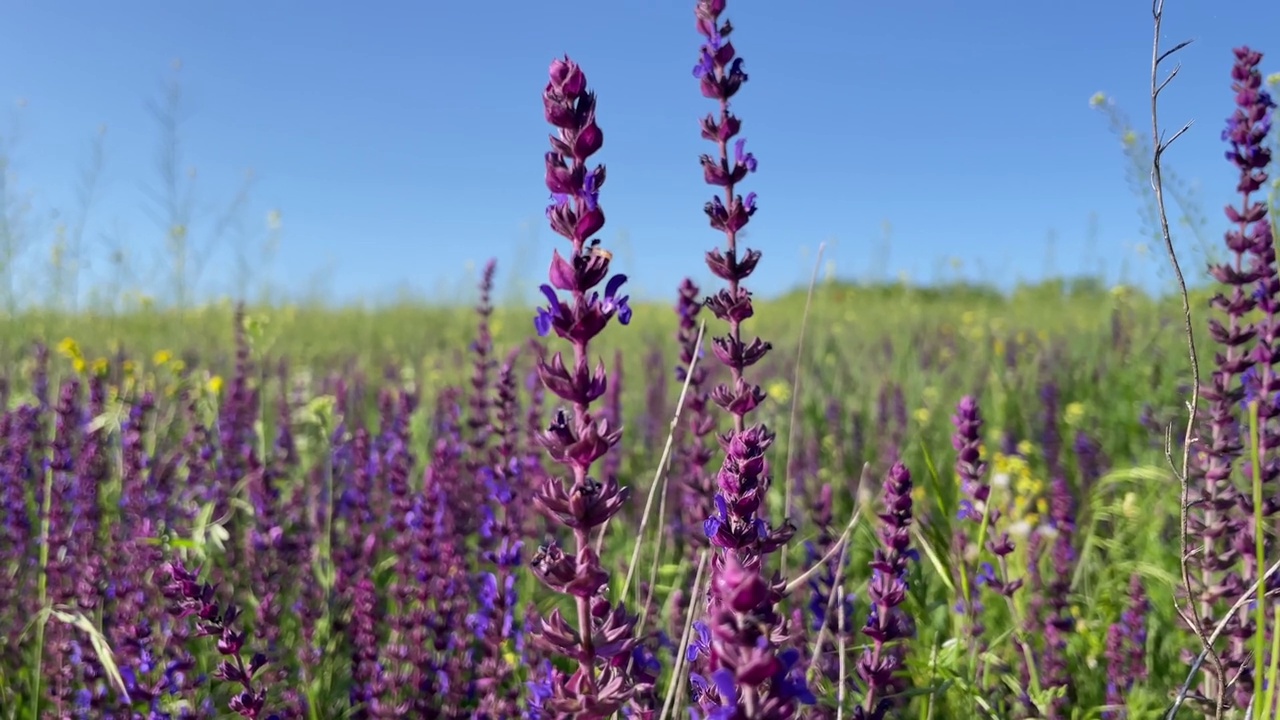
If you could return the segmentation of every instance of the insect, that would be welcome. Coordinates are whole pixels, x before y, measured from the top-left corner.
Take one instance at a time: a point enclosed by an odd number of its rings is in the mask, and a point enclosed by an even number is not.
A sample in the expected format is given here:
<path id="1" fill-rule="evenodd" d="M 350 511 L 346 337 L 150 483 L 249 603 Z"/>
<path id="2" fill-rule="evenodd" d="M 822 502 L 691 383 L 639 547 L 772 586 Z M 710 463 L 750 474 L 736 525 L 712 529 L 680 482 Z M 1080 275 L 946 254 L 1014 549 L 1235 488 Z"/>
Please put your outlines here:
<path id="1" fill-rule="evenodd" d="M 600 247 L 600 240 L 597 238 L 592 241 L 588 251 L 588 255 L 602 258 L 606 261 L 610 261 L 614 258 L 612 252 Z"/>

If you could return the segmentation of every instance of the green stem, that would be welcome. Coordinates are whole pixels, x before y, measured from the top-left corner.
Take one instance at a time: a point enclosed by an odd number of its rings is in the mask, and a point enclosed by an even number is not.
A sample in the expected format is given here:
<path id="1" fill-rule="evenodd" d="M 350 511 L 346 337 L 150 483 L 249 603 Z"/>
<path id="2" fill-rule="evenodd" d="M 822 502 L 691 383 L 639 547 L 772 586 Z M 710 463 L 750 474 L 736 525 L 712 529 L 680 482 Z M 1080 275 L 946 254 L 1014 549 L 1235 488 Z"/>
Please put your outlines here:
<path id="1" fill-rule="evenodd" d="M 43 653 L 45 638 L 45 630 L 48 617 L 45 607 L 47 602 L 48 586 L 49 539 L 51 532 L 52 492 L 53 486 L 52 456 L 44 463 L 43 494 L 41 502 L 37 588 L 37 604 L 40 609 L 40 616 L 36 621 L 32 680 L 33 690 L 31 709 L 31 720 L 40 720 L 41 695 L 42 691 Z"/>
<path id="2" fill-rule="evenodd" d="M 1263 680 L 1265 676 L 1266 624 L 1265 601 L 1266 583 L 1262 581 L 1265 561 L 1265 537 L 1263 527 L 1263 508 L 1259 416 L 1259 406 L 1256 400 L 1249 403 L 1249 422 L 1254 531 L 1255 535 L 1255 573 L 1258 579 L 1255 602 L 1255 624 L 1254 717 L 1262 720 L 1264 697 Z"/>
<path id="3" fill-rule="evenodd" d="M 1280 659 L 1280 633 L 1273 632 L 1270 663 L 1267 679 L 1264 706 L 1269 714 L 1258 720 L 1268 720 L 1274 717 L 1278 663 Z M 1273 609 L 1273 627 L 1280 627 L 1280 605 L 1275 605 Z"/>

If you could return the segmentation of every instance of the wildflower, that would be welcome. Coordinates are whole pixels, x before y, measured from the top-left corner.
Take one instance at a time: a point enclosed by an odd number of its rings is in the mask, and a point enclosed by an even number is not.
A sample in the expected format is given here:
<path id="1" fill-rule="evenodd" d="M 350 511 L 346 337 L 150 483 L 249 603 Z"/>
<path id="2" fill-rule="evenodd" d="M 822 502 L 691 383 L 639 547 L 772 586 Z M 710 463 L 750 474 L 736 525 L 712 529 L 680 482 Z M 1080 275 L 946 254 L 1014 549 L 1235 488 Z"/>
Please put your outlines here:
<path id="1" fill-rule="evenodd" d="M 612 256 L 587 240 L 603 227 L 605 219 L 598 198 L 606 176 L 603 165 L 588 170 L 587 161 L 603 144 L 603 134 L 595 121 L 595 93 L 589 92 L 582 68 L 567 58 L 552 62 L 543 98 L 545 119 L 558 129 L 545 156 L 545 181 L 553 202 L 546 210 L 552 229 L 570 241 L 571 251 L 567 259 L 554 251 L 547 283 L 539 288 L 549 304 L 537 310 L 533 325 L 542 338 L 554 332 L 572 344 L 572 360 L 567 362 L 561 353 L 538 359 L 537 374 L 545 388 L 573 406 L 571 414 L 558 409 L 550 425 L 536 438 L 549 455 L 572 473 L 568 487 L 557 478 L 547 478 L 537 487 L 533 500 L 552 520 L 572 530 L 577 550 L 567 555 L 555 541 L 541 546 L 532 561 L 535 575 L 552 590 L 573 596 L 577 609 L 576 628 L 556 610 L 540 621 L 532 636 L 543 649 L 577 661 L 577 670 L 569 677 L 554 677 L 549 696 L 538 699 L 541 708 L 586 719 L 607 717 L 633 702 L 648 686 L 627 661 L 637 644 L 634 634 L 635 618 L 605 598 L 604 590 L 609 577 L 591 546 L 591 538 L 622 506 L 630 494 L 611 474 L 598 481 L 590 475 L 592 466 L 617 443 L 622 433 L 610 419 L 593 417 L 590 406 L 607 389 L 608 379 L 602 363 L 593 372 L 588 363 L 588 345 L 615 316 L 625 326 L 632 316 L 627 296 L 619 295 L 626 275 L 608 276 Z M 604 298 L 591 289 L 606 280 Z M 560 301 L 557 290 L 570 292 L 571 302 Z"/>
<path id="2" fill-rule="evenodd" d="M 1067 403 L 1064 409 L 1064 421 L 1068 426 L 1075 427 L 1084 419 L 1085 413 L 1085 409 L 1083 404 L 1078 402 Z"/>
<path id="3" fill-rule="evenodd" d="M 676 379 L 688 385 L 685 402 L 684 425 L 678 429 L 678 456 L 682 470 L 671 474 L 681 479 L 682 498 L 680 519 L 681 537 L 689 551 L 692 568 L 696 562 L 696 552 L 705 545 L 706 537 L 696 529 L 711 514 L 716 478 L 705 469 L 713 457 L 713 445 L 707 438 L 716 431 L 716 421 L 710 410 L 710 394 L 706 386 L 709 371 L 702 361 L 703 349 L 699 344 L 697 316 L 701 310 L 700 289 L 691 279 L 686 278 L 680 285 L 676 311 L 679 318 L 677 337 L 680 347 L 680 364 L 676 369 Z M 694 366 L 691 376 L 687 376 L 690 366 Z"/>
<path id="4" fill-rule="evenodd" d="M 618 274 L 608 280 L 604 299 L 600 298 L 598 293 L 592 293 L 584 307 L 576 303 L 572 309 L 560 300 L 551 286 L 546 284 L 540 285 L 540 290 L 550 303 L 546 308 L 538 307 L 534 322 L 539 337 L 546 337 L 553 329 L 560 337 L 572 341 L 590 340 L 601 331 L 615 314 L 622 325 L 629 324 L 632 312 L 628 302 L 629 296 L 618 296 L 618 292 L 627 279 L 625 275 Z"/>
<path id="5" fill-rule="evenodd" d="M 1210 321 L 1211 336 L 1220 346 L 1216 369 L 1209 375 L 1202 392 L 1202 427 L 1192 450 L 1195 483 L 1189 520 L 1192 533 L 1201 536 L 1203 549 L 1194 559 L 1205 579 L 1199 600 L 1207 608 L 1217 608 L 1224 597 L 1237 594 L 1236 588 L 1247 587 L 1257 563 L 1246 561 L 1246 575 L 1234 570 L 1241 557 L 1254 554 L 1251 522 L 1239 510 L 1252 511 L 1252 503 L 1231 482 L 1242 451 L 1243 414 L 1238 405 L 1248 392 L 1259 405 L 1259 416 L 1268 418 L 1280 380 L 1273 368 L 1278 350 L 1271 345 L 1277 328 L 1278 282 L 1266 205 L 1253 196 L 1266 184 L 1271 152 L 1265 143 L 1275 102 L 1263 87 L 1259 69 L 1262 54 L 1244 47 L 1233 50 L 1236 60 L 1230 73 L 1237 109 L 1227 121 L 1221 138 L 1231 146 L 1224 154 L 1239 172 L 1240 206 L 1228 206 L 1224 212 L 1232 226 L 1225 234 L 1224 242 L 1231 255 L 1227 263 L 1210 267 L 1210 273 L 1223 287 L 1211 304 L 1222 316 Z M 1223 656 L 1225 668 L 1235 681 L 1235 701 L 1248 703 L 1255 681 L 1252 664 L 1243 654 L 1244 641 L 1232 643 Z M 1247 621 L 1237 615 L 1226 633 L 1234 637 L 1253 637 Z M 1265 426 L 1260 438 L 1262 456 L 1278 442 Z M 1266 462 L 1261 472 L 1269 485 L 1275 475 L 1274 463 Z M 1218 691 L 1211 680 L 1205 683 L 1204 692 L 1211 697 Z M 1260 307 L 1262 318 L 1256 325 L 1247 318 Z M 1258 337 L 1257 347 L 1248 347 Z"/>
<path id="6" fill-rule="evenodd" d="M 885 479 L 880 534 L 881 546 L 877 548 L 871 564 L 872 578 L 867 590 L 871 611 L 862 632 L 872 643 L 857 661 L 856 670 L 865 687 L 863 702 L 854 717 L 870 720 L 882 720 L 892 705 L 890 697 L 903 689 L 898 672 L 902 666 L 902 651 L 894 644 L 914 634 L 914 628 L 910 618 L 898 607 L 907 600 L 907 560 L 916 555 L 910 545 L 910 526 L 912 522 L 911 474 L 903 464 L 895 463 Z"/>
<path id="7" fill-rule="evenodd" d="M 211 584 L 198 582 L 198 573 L 187 570 L 179 559 L 165 564 L 163 571 L 166 579 L 161 591 L 171 603 L 171 613 L 180 618 L 195 616 L 198 620 L 199 635 L 219 637 L 216 649 L 224 658 L 213 676 L 243 689 L 230 697 L 228 708 L 234 713 L 250 720 L 276 720 L 276 715 L 264 715 L 266 692 L 255 679 L 266 664 L 266 657 L 258 652 L 246 663 L 241 655 L 246 634 L 235 630 L 235 622 L 240 616 L 239 609 L 232 604 L 220 609 L 215 600 L 215 589 Z"/>

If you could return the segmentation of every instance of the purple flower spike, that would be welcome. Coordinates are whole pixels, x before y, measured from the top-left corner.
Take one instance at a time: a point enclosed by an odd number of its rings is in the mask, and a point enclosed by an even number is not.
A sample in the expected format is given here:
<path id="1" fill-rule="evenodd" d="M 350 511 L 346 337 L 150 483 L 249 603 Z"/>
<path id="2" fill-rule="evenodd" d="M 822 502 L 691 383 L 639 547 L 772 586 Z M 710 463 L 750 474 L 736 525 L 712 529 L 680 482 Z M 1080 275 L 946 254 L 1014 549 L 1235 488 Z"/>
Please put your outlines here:
<path id="1" fill-rule="evenodd" d="M 695 5 L 696 30 L 704 37 L 694 72 L 703 95 L 718 102 L 719 114 L 708 114 L 701 122 L 701 136 L 716 145 L 716 155 L 704 154 L 699 159 L 705 182 L 718 191 L 703 207 L 712 228 L 725 234 L 725 246 L 705 254 L 711 272 L 729 285 L 704 300 L 704 306 L 728 326 L 728 334 L 711 338 L 713 355 L 730 371 L 730 381 L 716 386 L 708 397 L 732 416 L 732 429 L 718 438 L 725 457 L 716 479 L 714 511 L 704 522 L 704 532 L 713 548 L 708 624 L 719 639 L 709 656 L 705 676 L 712 680 L 698 699 L 704 713 L 713 717 L 728 712 L 730 717 L 791 718 L 797 703 L 812 701 L 802 672 L 793 672 L 781 649 L 793 640 L 790 621 L 777 611 L 779 579 L 766 580 L 765 559 L 789 541 L 796 531 L 788 520 L 775 529 L 760 512 L 773 479 L 766 455 L 775 434 L 762 424 L 748 425 L 746 416 L 766 399 L 763 389 L 745 379 L 744 369 L 760 362 L 773 347 L 759 338 L 744 342 L 741 323 L 755 314 L 750 293 L 740 283 L 752 274 L 761 256 L 760 251 L 738 249 L 737 236 L 757 210 L 753 193 L 744 201 L 737 186 L 759 167 L 753 154 L 747 152 L 744 139 L 735 140 L 742 122 L 730 112 L 729 102 L 748 78 L 731 40 L 732 24 L 721 20 L 726 0 L 698 0 Z M 698 349 L 685 346 L 685 357 L 692 358 Z M 701 427 L 709 431 L 710 423 L 702 420 Z"/>
<path id="2" fill-rule="evenodd" d="M 1001 596 L 1009 597 L 1021 587 L 1022 579 L 1007 580 L 1010 576 L 1007 558 L 1014 550 L 1014 544 L 1008 532 L 1000 529 L 1001 512 L 990 500 L 991 489 L 986 479 L 987 465 L 981 456 L 981 433 L 983 422 L 977 398 L 966 396 L 960 400 L 952 420 L 955 430 L 952 441 L 957 453 L 955 469 L 964 499 L 960 500 L 958 519 L 962 521 L 954 533 L 954 551 L 964 564 L 964 570 L 968 575 L 968 597 L 959 598 L 956 607 L 966 618 L 968 636 L 981 647 L 986 648 L 982 618 L 981 588 L 985 587 Z M 994 555 L 995 563 L 977 560 L 984 550 Z M 975 547 L 977 531 L 984 533 L 983 547 Z M 956 587 L 961 588 L 961 583 L 957 580 Z"/>
<path id="3" fill-rule="evenodd" d="M 901 674 L 904 653 L 898 643 L 914 635 L 912 619 L 899 607 L 906 601 L 908 561 L 916 556 L 910 545 L 910 528 L 912 521 L 912 478 L 907 468 L 898 461 L 890 469 L 884 484 L 880 534 L 881 547 L 877 548 L 871 564 L 872 578 L 867 591 L 872 610 L 862 631 L 872 642 L 856 663 L 856 672 L 864 684 L 865 690 L 863 701 L 854 717 L 869 720 L 882 720 L 893 705 L 891 697 L 904 690 Z"/>
<path id="4" fill-rule="evenodd" d="M 263 714 L 267 694 L 256 678 L 267 663 L 265 655 L 257 653 L 246 663 L 242 655 L 246 634 L 234 628 L 241 613 L 233 604 L 221 609 L 215 598 L 216 589 L 212 584 L 198 582 L 198 573 L 187 570 L 179 559 L 165 564 L 162 570 L 166 579 L 161 591 L 170 604 L 170 613 L 178 619 L 193 617 L 198 620 L 198 635 L 217 637 L 216 650 L 225 658 L 214 673 L 216 678 L 241 688 L 229 701 L 228 708 L 236 714 L 249 720 L 274 720 L 278 716 Z"/>
<path id="5" fill-rule="evenodd" d="M 1259 434 L 1260 472 L 1264 487 L 1263 527 L 1269 527 L 1277 509 L 1275 485 L 1280 469 L 1273 456 L 1280 445 L 1280 435 L 1267 419 L 1276 417 L 1280 378 L 1274 366 L 1280 359 L 1280 285 L 1267 206 L 1260 193 L 1270 179 L 1266 171 L 1273 155 L 1266 142 L 1277 104 L 1263 87 L 1260 52 L 1243 47 L 1235 49 L 1230 79 L 1236 107 L 1221 136 L 1230 146 L 1225 155 L 1238 171 L 1239 202 L 1224 209 L 1230 228 L 1224 235 L 1229 260 L 1208 270 L 1221 287 L 1210 303 L 1218 315 L 1210 320 L 1209 333 L 1218 347 L 1213 370 L 1204 383 L 1197 438 L 1191 449 L 1193 458 L 1190 530 L 1200 548 L 1191 559 L 1201 583 L 1196 592 L 1202 618 L 1217 618 L 1259 576 L 1252 493 L 1243 492 L 1233 483 L 1237 472 L 1246 479 L 1254 474 L 1250 463 L 1243 459 L 1250 402 L 1254 404 L 1262 421 Z M 1229 618 L 1224 634 L 1231 639 L 1221 651 L 1224 668 L 1234 685 L 1226 700 L 1240 705 L 1249 703 L 1257 680 L 1247 651 L 1254 635 L 1251 613 L 1243 611 Z M 1200 688 L 1201 695 L 1216 699 L 1220 691 L 1215 679 L 1205 676 Z"/>
<path id="6" fill-rule="evenodd" d="M 625 708 L 636 710 L 651 684 L 649 665 L 628 663 L 639 646 L 634 630 L 636 619 L 605 598 L 609 578 L 591 544 L 591 538 L 620 510 L 630 494 L 607 469 L 602 481 L 591 476 L 592 466 L 618 443 L 621 435 L 617 420 L 592 414 L 591 404 L 606 393 L 609 383 L 602 362 L 591 369 L 587 346 L 615 318 L 628 325 L 632 314 L 628 297 L 620 294 L 626 275 L 608 276 L 612 255 L 588 239 L 603 227 L 605 219 L 598 197 L 606 177 L 604 167 L 587 168 L 587 160 L 603 146 L 603 134 L 595 120 L 596 100 L 579 65 L 566 58 L 552 62 L 543 98 L 545 118 L 557 129 L 545 158 L 545 181 L 554 201 L 547 212 L 552 228 L 571 242 L 568 256 L 554 252 L 546 283 L 539 288 L 549 304 L 537 309 L 534 322 L 539 337 L 554 334 L 572 344 L 572 361 L 558 351 L 549 358 L 541 352 L 535 369 L 543 387 L 572 406 L 570 410 L 560 409 L 536 440 L 569 474 L 569 484 L 554 476 L 540 480 L 532 497 L 536 506 L 554 522 L 572 531 L 576 548 L 570 555 L 552 541 L 538 549 L 532 561 L 534 574 L 552 590 L 573 597 L 577 616 L 570 621 L 557 610 L 532 625 L 530 635 L 540 648 L 578 663 L 573 674 L 547 673 L 535 690 L 538 717 L 605 718 Z M 557 288 L 573 296 L 567 304 L 559 299 Z M 604 297 L 592 290 L 604 281 Z"/>
<path id="7" fill-rule="evenodd" d="M 804 680 L 804 668 L 795 649 L 779 649 L 786 637 L 779 634 L 785 622 L 777 610 L 785 584 L 780 580 L 765 582 L 758 569 L 742 566 L 733 554 L 728 554 L 725 567 L 713 578 L 713 594 L 722 601 L 714 607 L 708 624 L 699 628 L 699 638 L 689 653 L 692 658 L 706 651 L 712 671 L 708 676 L 691 675 L 697 714 L 703 717 L 784 719 L 794 717 L 798 706 L 817 702 Z"/>

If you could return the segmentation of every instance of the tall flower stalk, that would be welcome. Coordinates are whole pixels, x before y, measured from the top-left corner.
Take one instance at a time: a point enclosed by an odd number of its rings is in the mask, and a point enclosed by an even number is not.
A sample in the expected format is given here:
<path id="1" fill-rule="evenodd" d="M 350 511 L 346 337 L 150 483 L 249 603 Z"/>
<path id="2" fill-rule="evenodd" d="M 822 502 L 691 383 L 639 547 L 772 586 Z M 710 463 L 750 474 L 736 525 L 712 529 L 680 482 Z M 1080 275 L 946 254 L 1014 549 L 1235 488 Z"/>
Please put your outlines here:
<path id="1" fill-rule="evenodd" d="M 678 318 L 677 342 L 680 348 L 680 362 L 675 369 L 677 382 L 689 384 L 684 405 L 687 419 L 677 431 L 679 474 L 681 480 L 680 529 L 681 540 L 692 566 L 696 564 L 697 553 L 707 544 L 706 536 L 699 532 L 701 523 L 712 513 L 711 499 L 715 493 L 715 479 L 706 469 L 713 456 L 713 446 L 707 437 L 716 431 L 716 417 L 709 407 L 709 393 L 706 387 L 709 375 L 705 365 L 694 365 L 702 350 L 699 340 L 697 317 L 703 306 L 699 303 L 700 289 L 691 279 L 685 278 L 679 287 L 679 297 L 676 307 Z"/>
<path id="2" fill-rule="evenodd" d="M 1195 449 L 1197 486 L 1192 500 L 1191 529 L 1203 539 L 1202 550 L 1198 557 L 1200 616 L 1211 627 L 1223 605 L 1241 595 L 1258 572 L 1256 523 L 1254 498 L 1233 484 L 1234 465 L 1240 459 L 1248 428 L 1243 416 L 1249 403 L 1256 403 L 1263 426 L 1259 435 L 1260 457 L 1272 448 L 1275 441 L 1270 428 L 1278 382 L 1274 371 L 1278 282 L 1266 205 L 1257 194 L 1266 185 L 1271 153 L 1265 144 L 1276 103 L 1262 87 L 1261 54 L 1246 47 L 1236 49 L 1231 82 L 1237 106 L 1221 137 L 1232 146 L 1224 155 L 1239 169 L 1240 206 L 1228 206 L 1224 212 L 1232 225 L 1223 238 L 1232 258 L 1226 263 L 1208 268 L 1224 289 L 1213 297 L 1211 304 L 1226 320 L 1210 319 L 1210 335 L 1223 348 L 1216 356 L 1216 366 L 1202 391 L 1206 408 Z M 1238 704 L 1248 703 L 1256 679 L 1246 660 L 1253 628 L 1244 613 L 1229 622 L 1226 635 L 1232 640 L 1221 656 L 1227 677 L 1236 678 L 1234 698 Z M 1217 678 L 1207 678 L 1201 688 L 1205 697 L 1218 697 Z M 1276 473 L 1271 462 L 1264 462 L 1259 477 L 1268 485 Z M 1264 312 L 1256 324 L 1247 319 L 1258 308 Z M 1249 478 L 1253 469 L 1245 462 L 1242 471 Z M 1263 514 L 1269 515 L 1275 504 L 1268 503 Z"/>
<path id="3" fill-rule="evenodd" d="M 856 672 L 864 684 L 863 703 L 855 709 L 854 720 L 882 720 L 893 706 L 893 697 L 904 689 L 900 672 L 903 668 L 903 653 L 898 641 L 914 636 L 914 625 L 911 618 L 900 606 L 906 601 L 908 589 L 908 560 L 918 556 L 910 546 L 910 526 L 913 520 L 912 479 L 909 470 L 900 462 L 894 462 L 884 482 L 880 535 L 882 546 L 876 549 L 874 558 L 871 563 L 872 575 L 867 592 L 871 608 L 862 632 L 871 641 L 856 664 Z"/>
<path id="4" fill-rule="evenodd" d="M 793 669 L 799 657 L 795 650 L 782 651 L 789 639 L 787 620 L 776 610 L 781 598 L 781 579 L 765 580 L 764 558 L 787 542 L 795 532 L 789 521 L 776 530 L 758 513 L 771 483 L 770 468 L 765 455 L 775 436 L 764 424 L 748 425 L 747 415 L 767 397 L 761 388 L 745 379 L 744 370 L 763 359 L 772 346 L 759 338 L 743 342 L 742 323 L 754 314 L 750 292 L 741 284 L 756 268 L 762 253 L 738 247 L 738 236 L 757 210 L 755 194 L 738 195 L 739 184 L 758 168 L 756 158 L 746 150 L 746 140 L 739 137 L 742 121 L 730 112 L 730 102 L 748 78 L 730 38 L 733 28 L 729 21 L 720 22 L 727 0 L 698 0 L 695 7 L 696 29 L 704 38 L 693 74 L 698 79 L 703 96 L 719 103 L 719 113 L 708 114 L 701 122 L 701 137 L 715 144 L 717 153 L 700 156 L 705 182 L 723 191 L 703 206 L 712 228 L 725 234 L 725 247 L 706 253 L 707 266 L 728 285 L 703 301 L 713 314 L 728 325 L 728 334 L 712 338 L 713 353 L 730 371 L 730 382 L 715 386 L 711 399 L 732 416 L 732 430 L 718 438 L 726 456 L 718 475 L 712 515 L 705 521 L 704 530 L 715 549 L 709 598 L 709 677 L 695 675 L 692 679 L 700 708 L 712 717 L 779 718 L 792 716 L 797 702 L 813 702 L 801 675 Z"/>
<path id="5" fill-rule="evenodd" d="M 608 383 L 603 361 L 591 370 L 587 346 L 615 318 L 627 325 L 632 314 L 626 297 L 618 294 L 627 277 L 609 274 L 611 256 L 590 239 L 604 226 L 605 218 L 598 196 L 605 180 L 605 166 L 587 167 L 587 162 L 603 145 L 603 134 L 596 122 L 596 95 L 587 89 L 586 77 L 578 65 L 567 58 L 551 63 L 549 81 L 543 94 L 545 119 L 557 129 L 545 158 L 545 180 L 553 201 L 546 211 L 553 230 L 571 242 L 569 258 L 554 250 L 547 284 L 540 286 L 549 306 L 538 309 L 534 324 L 540 337 L 553 333 L 572 344 L 572 358 L 567 364 L 561 352 L 538 360 L 537 372 L 544 387 L 570 405 L 570 410 L 557 409 L 548 428 L 537 437 L 552 459 L 564 466 L 569 475 L 568 487 L 560 478 L 547 478 L 535 492 L 534 501 L 552 520 L 572 530 L 576 549 L 571 558 L 553 541 L 541 547 L 533 559 L 534 572 L 549 588 L 573 597 L 576 609 L 576 627 L 554 609 L 531 634 L 543 649 L 577 661 L 578 670 L 552 684 L 551 696 L 541 703 L 545 710 L 587 720 L 606 717 L 626 705 L 643 685 L 632 680 L 627 663 L 636 644 L 633 616 L 604 597 L 609 578 L 591 544 L 592 534 L 620 510 L 630 493 L 611 475 L 600 481 L 590 476 L 592 465 L 618 443 L 622 431 L 604 415 L 594 416 L 590 405 L 607 393 Z M 604 281 L 604 297 L 592 290 Z M 557 291 L 569 292 L 569 302 L 562 301 Z"/>
<path id="6" fill-rule="evenodd" d="M 761 251 L 748 249 L 740 254 L 736 237 L 756 211 L 755 193 L 744 198 L 736 193 L 738 184 L 757 168 L 755 157 L 745 151 L 745 139 L 734 140 L 741 128 L 741 121 L 729 111 L 729 102 L 748 78 L 729 38 L 733 29 L 731 23 L 718 20 L 725 9 L 725 0 L 699 0 L 696 7 L 697 29 L 706 38 L 694 74 L 699 79 L 703 95 L 720 103 L 719 115 L 710 114 L 701 121 L 702 137 L 718 145 L 719 157 L 700 156 L 706 183 L 724 189 L 724 200 L 718 195 L 703 207 L 713 228 L 724 233 L 727 247 L 706 253 L 706 261 L 711 271 L 729 285 L 703 301 L 718 319 L 728 323 L 728 334 L 712 338 L 714 354 L 730 370 L 731 382 L 718 384 L 711 393 L 713 401 L 732 416 L 733 428 L 719 438 L 726 456 L 720 471 L 713 515 L 705 522 L 705 530 L 713 545 L 721 549 L 715 559 L 715 571 L 721 570 L 728 555 L 733 555 L 744 568 L 761 569 L 763 557 L 785 543 L 795 531 L 789 524 L 771 531 L 766 520 L 757 515 L 772 480 L 765 453 L 773 442 L 775 435 L 764 424 L 747 425 L 747 415 L 767 397 L 761 387 L 745 379 L 744 370 L 760 361 L 773 346 L 757 337 L 748 343 L 742 340 L 742 323 L 754 314 L 751 294 L 742 284 L 759 263 Z"/>

